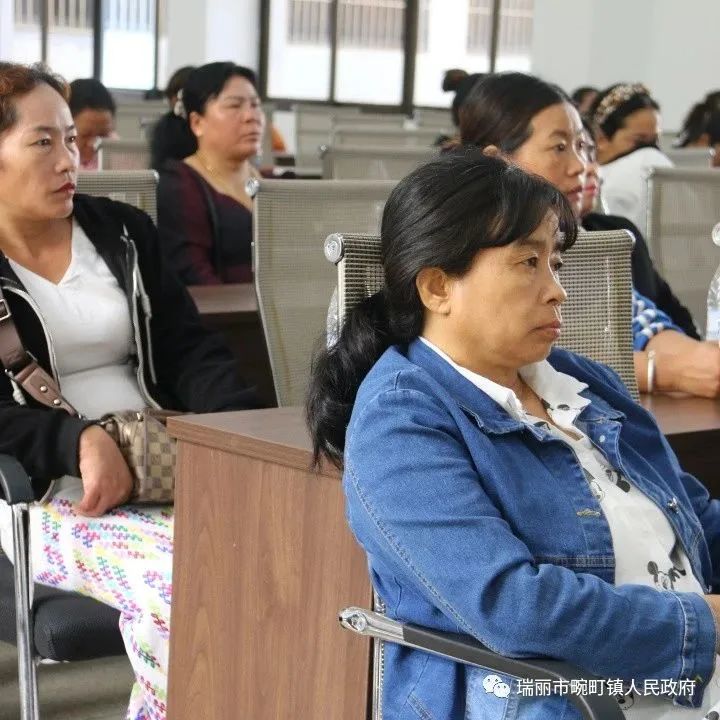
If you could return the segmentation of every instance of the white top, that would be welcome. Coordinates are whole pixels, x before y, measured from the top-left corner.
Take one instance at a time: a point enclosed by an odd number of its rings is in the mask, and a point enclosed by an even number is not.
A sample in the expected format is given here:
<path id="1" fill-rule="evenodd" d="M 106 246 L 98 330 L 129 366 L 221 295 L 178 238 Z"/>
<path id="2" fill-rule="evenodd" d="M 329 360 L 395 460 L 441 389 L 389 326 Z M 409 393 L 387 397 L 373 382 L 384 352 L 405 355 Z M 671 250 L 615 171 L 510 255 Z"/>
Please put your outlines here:
<path id="1" fill-rule="evenodd" d="M 601 198 L 608 213 L 628 218 L 636 225 L 643 235 L 647 236 L 647 187 L 646 178 L 651 167 L 673 167 L 671 160 L 658 149 L 646 146 L 599 167 L 602 181 Z"/>
<path id="2" fill-rule="evenodd" d="M 672 589 L 676 591 L 704 594 L 702 585 L 693 575 L 689 561 L 670 523 L 656 504 L 610 465 L 605 456 L 575 424 L 575 420 L 590 400 L 578 394 L 588 386 L 571 376 L 557 371 L 546 360 L 520 368 L 519 374 L 538 396 L 554 424 L 526 413 L 515 392 L 457 364 L 431 342 L 421 337 L 422 341 L 517 420 L 541 427 L 568 445 L 575 453 L 586 479 L 606 518 L 610 530 L 615 558 L 615 585 L 638 584 L 652 586 L 659 590 Z M 698 718 L 703 716 L 699 709 L 689 710 L 672 705 L 668 700 L 652 696 L 642 696 L 631 690 L 632 694 L 624 697 L 623 708 L 628 716 L 638 720 L 660 720 L 664 718 Z M 706 691 L 702 708 L 704 713 L 720 701 L 720 672 L 717 668 Z M 643 691 L 642 683 L 637 689 Z"/>
<path id="3" fill-rule="evenodd" d="M 62 394 L 82 415 L 94 419 L 113 411 L 145 408 L 147 404 L 142 397 L 131 357 L 134 345 L 128 300 L 116 279 L 80 226 L 74 221 L 72 236 L 72 256 L 67 271 L 59 283 L 55 284 L 11 260 L 10 264 L 39 310 L 53 346 Z"/>

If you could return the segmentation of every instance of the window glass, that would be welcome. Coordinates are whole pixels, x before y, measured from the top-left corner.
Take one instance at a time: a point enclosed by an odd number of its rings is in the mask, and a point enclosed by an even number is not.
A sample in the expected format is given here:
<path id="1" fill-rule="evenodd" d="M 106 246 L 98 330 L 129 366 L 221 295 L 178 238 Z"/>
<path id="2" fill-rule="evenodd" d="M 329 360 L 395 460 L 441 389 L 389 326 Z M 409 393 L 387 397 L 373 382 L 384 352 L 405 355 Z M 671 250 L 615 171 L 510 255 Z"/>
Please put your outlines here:
<path id="1" fill-rule="evenodd" d="M 531 71 L 531 64 L 534 0 L 502 0 L 501 9 L 496 66 L 496 71 Z"/>
<path id="2" fill-rule="evenodd" d="M 272 0 L 270 7 L 270 34 L 268 46 L 268 95 L 272 97 L 284 97 L 309 100 L 328 100 L 330 95 L 330 79 L 331 57 L 330 26 L 333 0 Z"/>
<path id="3" fill-rule="evenodd" d="M 93 72 L 93 4 L 91 0 L 43 0 L 48 6 L 47 64 L 68 81 L 80 78 L 92 77 Z"/>
<path id="4" fill-rule="evenodd" d="M 404 66 L 404 34 L 406 7 L 406 0 L 338 0 L 338 34 L 335 87 L 335 100 L 342 102 L 354 102 L 371 104 L 398 105 L 402 102 Z"/>
<path id="5" fill-rule="evenodd" d="M 101 80 L 106 86 L 114 88 L 143 90 L 151 88 L 154 80 L 156 0 L 103 0 L 102 74 Z"/>

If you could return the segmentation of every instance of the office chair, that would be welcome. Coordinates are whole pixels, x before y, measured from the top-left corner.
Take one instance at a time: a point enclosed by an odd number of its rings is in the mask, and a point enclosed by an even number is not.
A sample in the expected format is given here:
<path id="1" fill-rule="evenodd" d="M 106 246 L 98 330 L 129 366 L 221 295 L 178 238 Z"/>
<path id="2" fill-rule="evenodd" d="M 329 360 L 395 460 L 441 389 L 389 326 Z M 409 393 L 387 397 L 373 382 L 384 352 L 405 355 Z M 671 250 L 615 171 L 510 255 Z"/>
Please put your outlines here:
<path id="1" fill-rule="evenodd" d="M 157 225 L 157 193 L 158 173 L 153 170 L 100 170 L 102 171 L 80 172 L 77 179 L 77 192 L 95 196 L 107 197 L 130 204 L 146 212 Z"/>
<path id="2" fill-rule="evenodd" d="M 14 565 L 0 551 L 0 640 L 18 645 L 18 675 L 20 694 L 21 720 L 40 720 L 37 690 L 37 664 L 43 660 L 62 661 L 86 660 L 125 654 L 124 644 L 119 630 L 119 611 L 91 598 L 39 585 L 33 586 L 30 567 L 29 506 L 35 498 L 29 477 L 19 462 L 8 455 L 0 455 L 0 493 L 11 508 L 13 517 L 13 543 Z"/>
<path id="3" fill-rule="evenodd" d="M 711 239 L 713 229 L 720 219 L 720 170 L 711 168 L 701 169 L 670 167 L 650 169 L 647 181 L 647 231 L 645 235 L 650 253 L 657 270 L 668 282 L 677 296 L 690 311 L 697 327 L 704 333 L 706 321 L 708 288 L 720 261 L 720 250 Z"/>

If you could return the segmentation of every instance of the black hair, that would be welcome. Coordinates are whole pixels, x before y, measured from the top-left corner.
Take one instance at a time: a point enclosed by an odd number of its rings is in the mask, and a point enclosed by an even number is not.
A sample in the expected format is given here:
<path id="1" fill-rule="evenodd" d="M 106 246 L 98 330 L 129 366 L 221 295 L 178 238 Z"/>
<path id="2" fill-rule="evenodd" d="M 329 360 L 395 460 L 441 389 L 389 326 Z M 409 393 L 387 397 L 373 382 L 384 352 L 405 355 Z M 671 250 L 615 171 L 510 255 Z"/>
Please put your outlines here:
<path id="1" fill-rule="evenodd" d="M 510 154 L 519 148 L 532 134 L 531 122 L 533 117 L 546 108 L 559 103 L 570 103 L 570 99 L 560 87 L 546 82 L 534 76 L 516 72 L 489 75 L 475 83 L 460 110 L 460 132 L 463 145 L 475 145 L 482 148 L 492 145 L 497 146 L 503 153 Z"/>
<path id="2" fill-rule="evenodd" d="M 168 160 L 182 160 L 197 151 L 197 140 L 185 119 L 171 111 L 163 115 L 153 127 L 150 143 L 150 150 L 151 154 L 150 167 L 156 170 L 160 171 Z"/>
<path id="3" fill-rule="evenodd" d="M 245 78 L 255 87 L 256 79 L 254 72 L 248 68 L 229 62 L 214 62 L 189 70 L 182 89 L 182 104 L 184 111 L 184 117 L 176 114 L 174 110 L 162 117 L 154 128 L 151 141 L 151 167 L 158 170 L 169 160 L 181 160 L 197 151 L 197 139 L 191 130 L 188 119 L 191 112 L 204 114 L 207 102 L 220 94 L 230 78 L 237 76 Z"/>
<path id="4" fill-rule="evenodd" d="M 230 62 L 212 62 L 193 69 L 188 75 L 183 88 L 182 100 L 188 117 L 193 111 L 203 115 L 208 101 L 218 96 L 231 78 L 237 76 L 245 78 L 255 87 L 257 86 L 255 73 L 249 68 Z"/>
<path id="5" fill-rule="evenodd" d="M 425 311 L 416 287 L 416 279 L 422 268 L 437 267 L 452 275 L 461 276 L 466 273 L 480 250 L 507 245 L 532 233 L 541 223 L 548 212 L 554 212 L 565 235 L 563 249 L 570 247 L 576 239 L 577 227 L 572 209 L 564 195 L 550 183 L 496 157 L 489 157 L 477 148 L 463 149 L 441 155 L 410 173 L 391 192 L 384 209 L 381 230 L 381 250 L 385 284 L 384 290 L 359 304 L 346 315 L 337 344 L 317 352 L 312 366 L 310 386 L 306 398 L 306 418 L 313 441 L 315 463 L 323 455 L 340 468 L 342 461 L 346 431 L 359 385 L 386 348 L 394 344 L 407 344 L 421 333 Z"/>
<path id="6" fill-rule="evenodd" d="M 603 101 L 607 96 L 625 83 L 618 83 L 602 91 L 596 98 L 589 112 L 595 124 L 610 141 L 617 131 L 624 127 L 625 121 L 630 115 L 640 110 L 647 109 L 660 110 L 659 104 L 646 92 L 635 92 L 626 100 L 619 103 L 607 116 L 602 119 L 598 117 L 598 111 Z"/>
<path id="7" fill-rule="evenodd" d="M 708 94 L 703 100 L 692 107 L 684 119 L 682 128 L 674 145 L 678 147 L 685 147 L 696 142 L 706 133 L 710 134 L 710 124 L 712 119 L 712 126 L 713 135 L 716 136 L 717 117 L 720 112 L 720 91 L 715 91 Z"/>
<path id="8" fill-rule="evenodd" d="M 70 84 L 70 92 L 69 105 L 72 116 L 76 116 L 85 109 L 102 110 L 108 111 L 114 116 L 116 112 L 116 103 L 108 89 L 98 80 L 91 78 L 75 79 Z"/>
<path id="9" fill-rule="evenodd" d="M 460 80 L 457 86 L 451 107 L 451 113 L 454 125 L 459 127 L 459 111 L 476 83 L 486 76 L 484 73 L 476 73 L 467 75 Z"/>
<path id="10" fill-rule="evenodd" d="M 452 68 L 445 71 L 442 82 L 442 91 L 447 92 L 456 91 L 460 83 L 468 74 L 466 70 L 459 68 Z"/>
<path id="11" fill-rule="evenodd" d="M 165 97 L 170 100 L 176 97 L 178 93 L 184 86 L 186 81 L 190 74 L 195 68 L 196 66 L 188 65 L 179 68 L 172 74 L 167 83 L 164 93 Z"/>
<path id="12" fill-rule="evenodd" d="M 569 96 L 574 105 L 577 107 L 582 104 L 582 103 L 587 96 L 592 93 L 599 93 L 599 89 L 591 86 L 580 86 Z"/>

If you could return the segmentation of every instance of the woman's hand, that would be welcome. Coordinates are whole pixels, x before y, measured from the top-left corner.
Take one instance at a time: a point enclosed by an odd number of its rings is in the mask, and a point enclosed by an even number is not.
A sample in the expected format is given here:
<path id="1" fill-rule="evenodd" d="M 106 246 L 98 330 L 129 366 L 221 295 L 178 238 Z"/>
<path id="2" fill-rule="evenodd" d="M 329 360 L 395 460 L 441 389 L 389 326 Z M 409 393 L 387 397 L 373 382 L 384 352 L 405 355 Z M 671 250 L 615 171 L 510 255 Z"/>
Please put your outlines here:
<path id="1" fill-rule="evenodd" d="M 720 348 L 717 342 L 696 342 L 679 353 L 670 355 L 660 354 L 656 355 L 656 374 L 659 388 L 683 392 L 702 397 L 715 398 L 720 394 Z"/>
<path id="2" fill-rule="evenodd" d="M 81 433 L 79 443 L 79 466 L 83 487 L 83 496 L 76 508 L 79 514 L 96 517 L 102 515 L 109 510 L 127 501 L 132 492 L 133 484 L 129 468 L 115 442 L 102 427 L 94 425 L 87 428 Z"/>
<path id="3" fill-rule="evenodd" d="M 655 350 L 655 377 L 654 390 L 662 392 L 683 392 L 696 396 L 714 398 L 720 396 L 720 348 L 717 342 L 703 342 L 695 340 L 675 331 L 666 330 L 652 337 L 646 348 Z M 640 391 L 646 391 L 647 369 L 647 352 L 635 352 L 636 377 Z"/>

